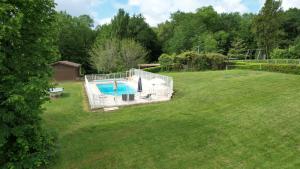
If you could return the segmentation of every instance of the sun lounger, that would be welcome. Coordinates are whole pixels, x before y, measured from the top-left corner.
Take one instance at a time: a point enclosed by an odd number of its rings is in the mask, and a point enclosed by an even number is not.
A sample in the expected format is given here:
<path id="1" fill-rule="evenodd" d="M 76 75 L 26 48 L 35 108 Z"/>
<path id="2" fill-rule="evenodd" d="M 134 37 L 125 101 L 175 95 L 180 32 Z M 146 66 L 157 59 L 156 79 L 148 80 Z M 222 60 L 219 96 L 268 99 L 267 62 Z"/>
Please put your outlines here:
<path id="1" fill-rule="evenodd" d="M 153 94 L 148 94 L 145 96 L 141 96 L 141 99 L 150 99 L 152 95 Z"/>
<path id="2" fill-rule="evenodd" d="M 64 90 L 64 88 L 51 88 L 49 89 L 50 97 L 57 97 L 62 95 Z"/>

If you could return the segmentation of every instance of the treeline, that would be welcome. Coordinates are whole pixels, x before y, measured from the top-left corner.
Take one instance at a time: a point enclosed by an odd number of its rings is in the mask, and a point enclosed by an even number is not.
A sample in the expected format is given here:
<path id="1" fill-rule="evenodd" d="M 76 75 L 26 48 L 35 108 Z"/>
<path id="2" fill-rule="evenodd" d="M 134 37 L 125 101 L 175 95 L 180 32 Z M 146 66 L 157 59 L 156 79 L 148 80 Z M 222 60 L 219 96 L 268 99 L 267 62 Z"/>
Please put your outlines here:
<path id="1" fill-rule="evenodd" d="M 260 51 L 262 58 L 268 58 L 272 57 L 283 58 L 300 58 L 299 54 L 300 44 L 299 38 L 300 28 L 300 10 L 295 8 L 290 9 L 286 11 L 282 10 L 280 1 L 271 0 L 267 0 L 264 6 L 257 15 L 249 13 L 244 14 L 236 13 L 225 13 L 219 14 L 211 7 L 204 7 L 199 9 L 194 13 L 177 12 L 172 14 L 170 21 L 160 24 L 154 29 L 157 33 L 163 52 L 170 54 L 174 53 L 178 54 L 184 51 L 191 50 L 197 51 L 201 53 L 216 52 L 226 55 L 229 57 L 244 60 L 248 51 L 248 59 L 255 58 Z"/>
<path id="2" fill-rule="evenodd" d="M 61 60 L 67 60 L 76 62 L 83 65 L 84 73 L 105 72 L 119 71 L 133 67 L 136 67 L 137 63 L 155 62 L 162 52 L 157 36 L 153 29 L 146 23 L 142 15 L 135 15 L 131 16 L 122 9 L 120 9 L 117 15 L 112 20 L 110 24 L 101 25 L 93 29 L 94 23 L 92 19 L 87 15 L 83 15 L 78 17 L 73 17 L 64 12 L 57 13 L 57 30 L 58 36 L 57 40 Z"/>
<path id="3" fill-rule="evenodd" d="M 247 13 L 243 14 L 237 13 L 218 13 L 210 6 L 197 9 L 196 12 L 176 12 L 171 14 L 170 20 L 160 24 L 156 27 L 151 27 L 145 22 L 145 18 L 141 14 L 131 16 L 122 9 L 114 16 L 110 24 L 99 25 L 93 30 L 93 20 L 87 15 L 77 17 L 73 17 L 65 13 L 58 13 L 58 25 L 59 35 L 58 41 L 59 51 L 62 60 L 68 60 L 81 63 L 86 73 L 120 71 L 131 67 L 135 67 L 138 63 L 146 63 L 157 62 L 160 55 L 164 53 L 169 54 L 178 54 L 188 51 L 195 51 L 199 53 L 219 53 L 227 56 L 233 59 L 252 59 L 257 58 L 261 59 L 272 58 L 300 58 L 300 10 L 295 7 L 284 12 L 281 7 L 281 2 L 276 0 L 267 0 L 264 6 L 258 14 Z"/>

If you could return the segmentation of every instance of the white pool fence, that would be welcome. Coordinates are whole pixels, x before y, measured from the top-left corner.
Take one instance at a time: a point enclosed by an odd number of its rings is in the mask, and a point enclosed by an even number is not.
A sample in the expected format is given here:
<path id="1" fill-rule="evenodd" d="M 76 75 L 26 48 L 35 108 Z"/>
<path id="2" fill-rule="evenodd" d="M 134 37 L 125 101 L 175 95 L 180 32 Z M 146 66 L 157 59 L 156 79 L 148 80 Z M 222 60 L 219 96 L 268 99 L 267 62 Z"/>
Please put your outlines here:
<path id="1" fill-rule="evenodd" d="M 138 69 L 131 69 L 128 71 L 119 73 L 103 74 L 97 74 L 85 75 L 85 87 L 89 102 L 90 108 L 95 109 L 107 107 L 121 106 L 125 105 L 138 104 L 153 102 L 166 101 L 171 99 L 173 92 L 173 81 L 172 77 L 162 75 L 148 72 Z M 142 94 L 142 93 L 135 93 L 135 101 L 122 101 L 122 96 L 111 96 L 105 95 L 99 92 L 95 85 L 99 82 L 110 81 L 118 80 L 116 81 L 127 81 L 137 85 L 138 77 L 141 77 L 143 85 L 143 93 L 146 94 L 150 94 L 155 97 L 148 99 L 140 99 Z M 146 83 L 152 83 L 153 80 L 164 82 L 162 84 L 154 86 L 154 84 L 150 85 Z"/>

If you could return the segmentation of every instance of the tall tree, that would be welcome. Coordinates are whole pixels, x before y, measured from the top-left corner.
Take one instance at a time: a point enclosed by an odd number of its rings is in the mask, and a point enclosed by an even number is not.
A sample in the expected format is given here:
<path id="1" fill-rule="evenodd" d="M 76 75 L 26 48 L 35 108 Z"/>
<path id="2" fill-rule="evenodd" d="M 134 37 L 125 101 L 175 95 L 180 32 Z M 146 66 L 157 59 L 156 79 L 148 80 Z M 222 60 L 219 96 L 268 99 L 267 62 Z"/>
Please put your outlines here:
<path id="1" fill-rule="evenodd" d="M 174 23 L 167 21 L 166 22 L 159 24 L 158 25 L 155 29 L 154 28 L 156 35 L 157 33 L 158 40 L 161 46 L 162 50 L 162 51 L 167 52 L 169 47 L 168 40 L 173 36 L 174 32 Z"/>
<path id="2" fill-rule="evenodd" d="M 285 48 L 292 44 L 300 34 L 300 9 L 295 8 L 291 8 L 283 13 L 283 27 L 284 33 L 285 33 L 283 42 L 280 43 L 281 47 Z"/>
<path id="3" fill-rule="evenodd" d="M 246 14 L 248 13 L 244 14 L 243 13 L 240 23 L 240 29 L 238 30 L 237 35 L 235 38 L 239 38 L 245 43 L 245 47 L 248 49 L 255 49 L 257 48 L 257 44 L 256 42 L 254 33 L 251 30 L 253 23 L 253 22 L 255 15 L 250 13 L 251 14 Z"/>
<path id="4" fill-rule="evenodd" d="M 93 71 L 92 67 L 89 63 L 90 56 L 88 51 L 90 50 L 92 45 L 94 42 L 96 35 L 95 31 L 92 30 L 93 20 L 87 15 L 82 15 L 78 17 L 73 17 L 64 12 L 57 13 L 59 32 L 58 40 L 59 50 L 61 54 L 61 60 L 67 60 L 75 62 L 82 64 L 83 68 L 86 73 L 92 73 Z"/>
<path id="5" fill-rule="evenodd" d="M 161 53 L 161 47 L 158 40 L 157 36 L 153 29 L 145 22 L 145 18 L 141 15 L 140 14 L 138 15 L 134 15 L 131 17 L 130 18 L 128 25 L 128 37 L 138 42 L 143 46 L 149 51 L 149 53 L 146 57 L 145 55 L 145 61 L 150 62 L 157 61 L 157 60 Z"/>
<path id="6" fill-rule="evenodd" d="M 145 56 L 149 55 L 148 54 L 145 48 L 135 41 L 131 39 L 125 39 L 121 41 L 121 45 L 120 52 L 122 60 L 122 66 L 127 70 L 131 68 L 137 67 L 137 65 L 144 62 L 145 60 Z"/>
<path id="7" fill-rule="evenodd" d="M 119 9 L 119 10 L 116 16 L 115 15 L 111 22 L 112 28 L 112 36 L 119 39 L 127 38 L 128 36 L 128 25 L 130 17 L 128 13 L 126 13 L 123 9 Z"/>
<path id="8" fill-rule="evenodd" d="M 54 0 L 14 1 L 5 0 L 0 2 L 0 76 L 0 125 L 1 129 L 0 136 L 0 168 L 36 168 L 48 162 L 54 151 L 54 139 L 43 130 L 40 123 L 41 121 L 40 115 L 42 112 L 42 104 L 47 100 L 48 96 L 47 92 L 51 73 L 50 63 L 54 61 L 57 53 L 55 49 L 54 45 L 53 24 L 55 20 Z"/>
<path id="9" fill-rule="evenodd" d="M 260 11 L 257 17 L 255 17 L 254 21 L 253 30 L 255 34 L 258 44 L 260 48 L 264 49 L 268 57 L 270 53 L 278 44 L 279 38 L 282 33 L 281 29 L 281 23 L 282 23 L 280 15 L 281 15 L 282 11 L 281 5 L 281 1 L 277 0 L 266 0 L 266 1 L 263 7 Z"/>
<path id="10" fill-rule="evenodd" d="M 120 9 L 117 15 L 112 19 L 111 24 L 102 25 L 97 28 L 97 42 L 98 44 L 100 40 L 105 41 L 108 39 L 115 38 L 120 40 L 120 41 L 124 39 L 132 39 L 137 42 L 139 43 L 149 51 L 148 55 L 144 58 L 146 62 L 151 62 L 156 61 L 161 53 L 161 47 L 158 40 L 157 36 L 153 29 L 145 22 L 145 18 L 141 15 L 134 15 L 131 17 L 122 9 Z"/>
<path id="11" fill-rule="evenodd" d="M 137 42 L 132 39 L 124 39 L 120 41 L 119 39 L 113 38 L 100 43 L 96 42 L 90 52 L 91 56 L 91 62 L 95 67 L 97 69 L 98 73 L 102 72 L 113 72 L 127 70 L 131 68 L 137 67 L 137 64 L 142 63 L 143 63 L 146 55 L 148 54 L 145 48 L 140 45 L 141 44 Z"/>
<path id="12" fill-rule="evenodd" d="M 244 41 L 241 39 L 238 38 L 234 40 L 232 44 L 232 48 L 229 50 L 229 54 L 228 54 L 230 58 L 241 59 L 245 59 L 246 49 L 246 47 Z"/>
<path id="13" fill-rule="evenodd" d="M 118 39 L 108 39 L 103 42 L 105 43 L 98 43 L 96 42 L 90 51 L 91 58 L 90 59 L 93 66 L 97 69 L 98 73 L 103 73 L 119 71 L 120 70 L 119 63 L 121 62 L 121 58 L 119 52 L 119 44 L 120 44 Z"/>

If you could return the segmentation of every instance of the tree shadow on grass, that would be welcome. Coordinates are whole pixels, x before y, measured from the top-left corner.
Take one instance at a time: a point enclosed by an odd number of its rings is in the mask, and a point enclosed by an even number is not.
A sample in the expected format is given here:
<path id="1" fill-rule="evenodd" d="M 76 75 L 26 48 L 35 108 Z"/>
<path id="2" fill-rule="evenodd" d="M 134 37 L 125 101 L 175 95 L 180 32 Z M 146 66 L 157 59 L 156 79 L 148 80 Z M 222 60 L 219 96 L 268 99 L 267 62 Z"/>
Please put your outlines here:
<path id="1" fill-rule="evenodd" d="M 67 98 L 71 96 L 71 94 L 69 93 L 64 92 L 60 97 L 63 98 Z"/>

